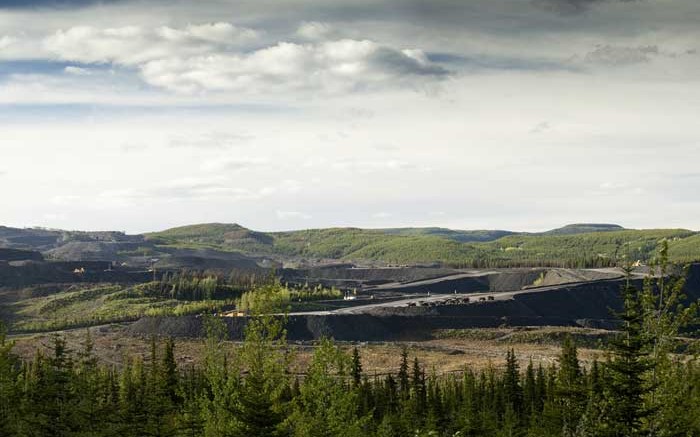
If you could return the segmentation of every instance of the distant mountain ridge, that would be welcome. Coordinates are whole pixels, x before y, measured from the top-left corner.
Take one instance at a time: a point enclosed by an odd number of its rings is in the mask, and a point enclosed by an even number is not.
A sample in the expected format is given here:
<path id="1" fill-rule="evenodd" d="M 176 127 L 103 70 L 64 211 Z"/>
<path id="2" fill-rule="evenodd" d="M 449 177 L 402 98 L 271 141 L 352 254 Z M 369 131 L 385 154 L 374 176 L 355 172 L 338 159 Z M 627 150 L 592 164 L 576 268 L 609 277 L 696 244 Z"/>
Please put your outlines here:
<path id="1" fill-rule="evenodd" d="M 49 259 L 106 259 L 129 263 L 146 263 L 149 258 L 172 266 L 174 258 L 190 259 L 195 252 L 200 259 L 217 258 L 216 265 L 222 265 L 221 259 L 250 264 L 251 260 L 267 265 L 278 263 L 356 262 L 388 265 L 397 264 L 439 264 L 455 266 L 501 267 L 536 266 L 602 266 L 613 265 L 625 257 L 635 260 L 651 259 L 659 240 L 666 239 L 670 241 L 672 259 L 683 262 L 700 260 L 700 234 L 684 229 L 665 229 L 631 230 L 615 224 L 581 223 L 568 225 L 540 233 L 526 233 L 503 230 L 459 230 L 436 227 L 387 228 L 383 229 L 330 228 L 277 232 L 263 232 L 252 230 L 235 223 L 205 223 L 178 227 L 140 235 L 129 235 L 119 232 L 88 232 L 0 227 L 0 247 L 42 251 Z"/>

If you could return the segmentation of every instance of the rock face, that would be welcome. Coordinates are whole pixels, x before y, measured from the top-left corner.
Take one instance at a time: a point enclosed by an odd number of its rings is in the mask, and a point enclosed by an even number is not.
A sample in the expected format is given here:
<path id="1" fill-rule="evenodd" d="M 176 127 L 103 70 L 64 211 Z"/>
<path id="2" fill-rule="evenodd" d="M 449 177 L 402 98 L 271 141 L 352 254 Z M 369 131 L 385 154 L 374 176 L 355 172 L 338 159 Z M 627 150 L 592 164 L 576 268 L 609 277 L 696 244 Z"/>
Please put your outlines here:
<path id="1" fill-rule="evenodd" d="M 41 229 L 23 229 L 0 226 L 0 246 L 11 248 L 42 250 L 53 248 L 61 238 L 61 232 L 57 231 Z"/>

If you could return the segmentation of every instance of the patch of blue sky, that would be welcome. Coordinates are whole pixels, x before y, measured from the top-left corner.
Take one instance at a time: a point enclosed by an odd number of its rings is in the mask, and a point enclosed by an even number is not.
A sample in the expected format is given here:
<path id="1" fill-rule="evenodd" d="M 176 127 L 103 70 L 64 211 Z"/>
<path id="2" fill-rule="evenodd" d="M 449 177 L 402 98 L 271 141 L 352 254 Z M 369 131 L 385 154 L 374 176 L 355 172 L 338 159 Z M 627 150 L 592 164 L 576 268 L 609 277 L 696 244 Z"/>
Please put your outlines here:
<path id="1" fill-rule="evenodd" d="M 39 121 L 71 121 L 88 119 L 93 120 L 111 120 L 117 118 L 127 118 L 137 116 L 199 116 L 229 114 L 264 115 L 293 115 L 300 112 L 300 109 L 293 106 L 274 104 L 192 104 L 140 105 L 119 105 L 84 103 L 61 103 L 21 104 L 13 103 L 11 104 L 0 104 L 0 122 L 26 122 L 35 123 Z"/>
<path id="2" fill-rule="evenodd" d="M 66 67 L 75 67 L 96 73 L 107 71 L 114 69 L 111 65 L 103 65 L 95 64 L 85 65 L 73 62 L 42 60 L 13 60 L 11 61 L 0 61 L 0 78 L 5 78 L 9 76 L 20 75 L 53 75 L 66 74 Z"/>

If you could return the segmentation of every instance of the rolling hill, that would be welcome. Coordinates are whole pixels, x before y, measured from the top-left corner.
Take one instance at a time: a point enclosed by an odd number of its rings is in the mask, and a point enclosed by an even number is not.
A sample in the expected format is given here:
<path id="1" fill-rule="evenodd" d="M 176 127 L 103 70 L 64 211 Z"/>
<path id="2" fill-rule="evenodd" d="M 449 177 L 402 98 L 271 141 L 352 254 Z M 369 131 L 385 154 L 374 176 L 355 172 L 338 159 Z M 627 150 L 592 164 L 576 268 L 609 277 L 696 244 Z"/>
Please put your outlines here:
<path id="1" fill-rule="evenodd" d="M 400 228 L 380 229 L 334 228 L 265 233 L 249 230 L 237 224 L 204 224 L 171 229 L 146 235 L 146 241 L 178 247 L 208 247 L 257 255 L 314 259 L 329 259 L 359 262 L 375 262 L 391 264 L 438 263 L 457 266 L 493 267 L 520 266 L 542 266 L 546 265 L 574 267 L 608 266 L 625 259 L 646 261 L 652 257 L 659 241 L 666 239 L 670 241 L 672 259 L 682 262 L 700 260 L 700 237 L 696 232 L 683 229 L 665 229 L 633 230 L 606 224 L 576 224 L 541 233 L 517 233 L 509 231 L 463 231 L 440 228 Z"/>
<path id="2" fill-rule="evenodd" d="M 652 257 L 660 240 L 669 240 L 671 260 L 681 262 L 700 261 L 700 234 L 686 229 L 659 229 L 633 230 L 610 224 L 574 224 L 540 233 L 520 233 L 502 230 L 455 230 L 444 228 L 392 228 L 382 229 L 332 228 L 277 232 L 262 232 L 249 229 L 238 224 L 210 223 L 184 226 L 141 235 L 129 235 L 119 232 L 88 232 L 0 227 L 0 247 L 41 251 L 48 259 L 69 260 L 112 260 L 146 264 L 151 257 L 162 259 L 169 257 L 189 257 L 217 253 L 215 258 L 250 264 L 268 258 L 280 261 L 304 261 L 312 263 L 331 260 L 384 265 L 405 264 L 439 264 L 462 267 L 510 267 L 529 266 L 591 267 L 612 265 L 624 259 L 645 261 Z"/>

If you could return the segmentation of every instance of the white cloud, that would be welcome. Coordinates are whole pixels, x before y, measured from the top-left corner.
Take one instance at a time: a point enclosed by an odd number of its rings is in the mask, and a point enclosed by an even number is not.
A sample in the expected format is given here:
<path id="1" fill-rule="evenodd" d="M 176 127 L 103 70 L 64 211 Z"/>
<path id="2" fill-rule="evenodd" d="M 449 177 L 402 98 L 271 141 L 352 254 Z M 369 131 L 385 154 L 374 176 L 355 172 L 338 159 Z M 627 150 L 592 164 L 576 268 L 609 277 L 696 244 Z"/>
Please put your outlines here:
<path id="1" fill-rule="evenodd" d="M 281 90 L 309 89 L 335 91 L 380 85 L 401 85 L 405 80 L 429 77 L 443 77 L 448 73 L 445 69 L 429 61 L 426 55 L 419 49 L 399 49 L 368 40 L 345 39 L 302 44 L 282 42 L 251 51 L 242 50 L 240 46 L 256 39 L 258 33 L 252 29 L 236 27 L 229 23 L 213 23 L 176 28 L 163 26 L 153 29 L 131 26 L 115 28 L 100 28 L 89 26 L 77 26 L 58 31 L 44 40 L 43 47 L 58 59 L 87 64 L 111 64 L 136 67 L 145 81 L 151 85 L 182 93 L 192 93 L 211 90 L 267 94 Z M 320 39 L 322 24 L 310 24 Z"/>
<path id="2" fill-rule="evenodd" d="M 68 217 L 65 213 L 47 213 L 43 215 L 43 219 L 50 221 L 65 221 L 69 218 Z"/>
<path id="3" fill-rule="evenodd" d="M 269 161 L 265 158 L 249 157 L 235 157 L 231 158 L 219 158 L 207 161 L 202 164 L 202 169 L 206 171 L 240 171 L 262 166 L 268 164 Z"/>
<path id="4" fill-rule="evenodd" d="M 338 161 L 332 164 L 333 168 L 340 170 L 362 173 L 388 171 L 411 170 L 413 169 L 428 170 L 428 168 L 419 166 L 405 161 L 392 159 L 383 161 L 359 160 L 350 159 Z"/>
<path id="5" fill-rule="evenodd" d="M 284 227 L 274 211 L 300 212 L 314 216 L 304 226 L 372 224 L 372 212 L 392 211 L 391 223 L 537 229 L 586 219 L 591 213 L 633 226 L 668 225 L 670 210 L 680 226 L 697 228 L 700 203 L 693 202 L 692 183 L 669 174 L 653 180 L 668 181 L 661 191 L 648 179 L 659 171 L 660 153 L 667 167 L 686 174 L 695 170 L 692 158 L 700 153 L 696 115 L 700 93 L 697 78 L 700 56 L 691 56 L 699 41 L 696 23 L 700 5 L 696 0 L 631 3 L 624 10 L 607 1 L 577 17 L 545 13 L 523 0 L 479 3 L 480 15 L 454 2 L 445 8 L 439 1 L 419 15 L 392 3 L 319 1 L 295 0 L 280 20 L 278 3 L 254 0 L 206 2 L 123 1 L 71 9 L 12 10 L 0 12 L 0 107 L 2 171 L 3 221 L 24 225 L 56 211 L 70 215 L 69 227 L 150 230 L 167 223 L 212 220 L 240 221 L 259 229 Z M 637 186 L 616 186 L 622 181 L 643 181 L 645 203 L 631 195 Z M 436 96 L 413 91 L 435 83 L 446 91 Z M 522 25 L 515 28 L 505 15 L 518 16 Z M 138 206 L 107 211 L 107 205 Z"/>
<path id="6" fill-rule="evenodd" d="M 44 49 L 53 54 L 57 59 L 85 63 L 112 63 L 120 65 L 137 66 L 152 60 L 209 54 L 226 47 L 235 47 L 250 42 L 256 38 L 257 32 L 251 29 L 235 27 L 229 23 L 211 23 L 213 24 L 189 25 L 183 28 L 173 28 L 165 26 L 154 28 L 145 28 L 137 26 L 127 26 L 115 28 L 101 28 L 90 26 L 76 26 L 63 30 L 59 30 L 44 39 L 43 44 Z"/>
<path id="7" fill-rule="evenodd" d="M 232 186 L 230 182 L 219 182 L 193 178 L 187 178 L 163 183 L 152 188 L 139 189 L 131 188 L 104 190 L 97 195 L 95 201 L 97 206 L 107 208 L 135 207 L 145 204 L 202 201 L 238 201 L 259 199 L 267 195 L 261 191 L 242 187 Z"/>
<path id="8" fill-rule="evenodd" d="M 301 90 L 310 89 L 333 92 L 377 85 L 399 85 L 407 79 L 412 80 L 423 77 L 441 77 L 447 75 L 447 71 L 431 62 L 418 50 L 403 51 L 383 46 L 368 40 L 352 40 L 346 39 L 316 44 L 300 44 L 284 42 L 245 54 L 231 53 L 218 53 L 201 56 L 160 59 L 147 62 L 142 65 L 141 72 L 143 79 L 152 85 L 175 91 L 188 93 L 211 90 L 232 91 L 248 94 L 269 94 L 280 91 Z"/>
<path id="9" fill-rule="evenodd" d="M 182 29 L 178 29 L 165 26 L 156 29 L 156 34 L 166 40 L 173 41 L 180 43 L 185 43 L 197 40 L 228 45 L 237 45 L 241 43 L 255 41 L 258 37 L 260 32 L 247 28 L 240 28 L 225 22 L 219 22 L 217 23 L 208 23 L 197 25 L 189 25 Z"/>
<path id="10" fill-rule="evenodd" d="M 88 76 L 92 74 L 92 71 L 89 69 L 73 66 L 68 66 L 64 68 L 64 72 L 68 74 L 79 76 Z"/>
<path id="11" fill-rule="evenodd" d="M 321 22 L 315 21 L 305 22 L 300 25 L 295 33 L 301 37 L 308 40 L 320 40 L 326 38 L 333 33 L 333 29 L 329 24 Z"/>
<path id="12" fill-rule="evenodd" d="M 5 35 L 7 36 L 4 36 L 0 37 L 0 51 L 5 49 L 11 46 L 16 40 L 15 38 Z"/>
<path id="13" fill-rule="evenodd" d="M 391 213 L 385 212 L 378 212 L 373 214 L 372 213 L 372 217 L 378 219 L 385 219 L 389 218 L 393 216 Z"/>
<path id="14" fill-rule="evenodd" d="M 312 218 L 312 216 L 298 211 L 283 211 L 277 210 L 276 213 L 277 218 L 281 220 L 298 219 L 302 219 L 307 220 Z"/>
<path id="15" fill-rule="evenodd" d="M 225 132 L 206 132 L 208 133 L 192 134 L 184 136 L 179 136 L 171 138 L 168 143 L 170 147 L 177 148 L 188 148 L 188 147 L 204 149 L 223 149 L 238 146 L 251 140 L 255 137 L 247 133 Z"/>
<path id="16" fill-rule="evenodd" d="M 77 203 L 81 200 L 80 196 L 72 194 L 64 194 L 60 195 L 56 195 L 51 198 L 51 203 L 58 205 L 68 205 Z"/>
<path id="17" fill-rule="evenodd" d="M 538 123 L 530 129 L 529 133 L 534 134 L 538 134 L 543 133 L 550 130 L 552 127 L 550 123 L 546 121 L 543 121 Z"/>

